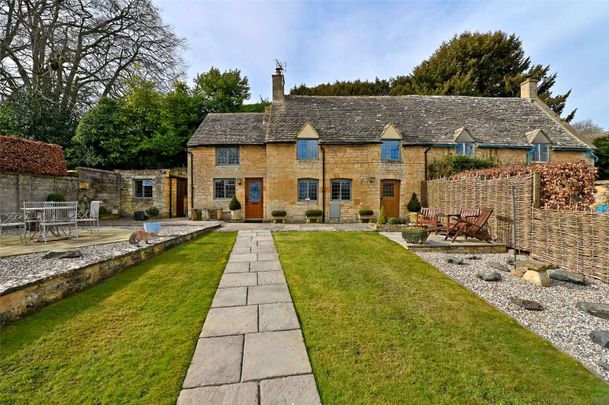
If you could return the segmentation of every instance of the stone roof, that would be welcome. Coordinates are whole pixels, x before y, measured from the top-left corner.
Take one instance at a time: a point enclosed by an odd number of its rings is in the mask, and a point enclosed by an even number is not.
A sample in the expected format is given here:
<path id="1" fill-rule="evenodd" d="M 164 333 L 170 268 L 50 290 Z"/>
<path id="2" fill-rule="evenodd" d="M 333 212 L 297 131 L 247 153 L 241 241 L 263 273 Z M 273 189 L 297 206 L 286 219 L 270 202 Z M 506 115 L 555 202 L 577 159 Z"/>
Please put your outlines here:
<path id="1" fill-rule="evenodd" d="M 265 128 L 263 123 L 264 113 L 209 113 L 197 129 L 187 144 L 188 147 L 211 145 L 261 145 L 265 143 Z"/>
<path id="2" fill-rule="evenodd" d="M 478 145 L 513 146 L 528 146 L 527 132 L 542 129 L 555 148 L 588 148 L 585 144 L 575 137 L 528 99 L 518 98 L 471 97 L 463 96 L 428 96 L 411 95 L 407 96 L 360 96 L 348 97 L 326 96 L 285 96 L 284 101 L 273 103 L 265 142 L 294 142 L 298 131 L 308 122 L 319 132 L 320 142 L 332 144 L 366 143 L 379 142 L 382 131 L 388 123 L 392 123 L 402 136 L 404 144 L 454 144 L 455 131 L 463 127 L 475 140 Z"/>

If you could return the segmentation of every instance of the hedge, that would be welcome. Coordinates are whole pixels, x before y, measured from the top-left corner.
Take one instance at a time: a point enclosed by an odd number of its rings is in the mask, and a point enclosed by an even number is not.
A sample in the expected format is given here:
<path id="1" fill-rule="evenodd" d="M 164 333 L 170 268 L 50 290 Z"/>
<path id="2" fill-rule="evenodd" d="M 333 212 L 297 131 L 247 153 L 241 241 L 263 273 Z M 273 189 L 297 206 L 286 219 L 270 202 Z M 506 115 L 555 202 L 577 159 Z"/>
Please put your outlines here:
<path id="1" fill-rule="evenodd" d="M 0 172 L 5 171 L 10 172 L 29 173 L 38 175 L 65 176 L 67 173 L 67 165 L 63 153 L 62 147 L 58 145 L 28 140 L 22 138 L 5 136 L 0 136 Z"/>
<path id="2" fill-rule="evenodd" d="M 587 211 L 594 203 L 595 182 L 597 178 L 597 171 L 593 166 L 581 161 L 574 162 L 539 164 L 526 166 L 520 165 L 504 166 L 488 169 L 466 171 L 452 175 L 450 179 L 462 179 L 483 176 L 487 179 L 516 176 L 539 172 L 541 180 L 541 203 L 543 208 L 554 209 Z"/>

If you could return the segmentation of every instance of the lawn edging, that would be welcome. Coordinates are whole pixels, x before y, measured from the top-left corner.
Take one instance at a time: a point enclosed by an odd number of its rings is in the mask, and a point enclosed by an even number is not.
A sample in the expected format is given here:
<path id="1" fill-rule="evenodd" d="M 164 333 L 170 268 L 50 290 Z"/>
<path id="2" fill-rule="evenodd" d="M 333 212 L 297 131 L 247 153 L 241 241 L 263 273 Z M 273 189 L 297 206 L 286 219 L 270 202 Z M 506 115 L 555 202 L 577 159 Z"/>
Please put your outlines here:
<path id="1" fill-rule="evenodd" d="M 135 251 L 126 253 L 83 266 L 47 276 L 6 290 L 0 293 L 0 328 L 9 321 L 13 321 L 35 312 L 47 305 L 58 301 L 64 298 L 91 287 L 108 278 L 119 273 L 133 265 L 138 264 L 167 250 L 184 243 L 220 227 L 220 225 L 216 225 L 197 230 L 193 232 L 175 237 Z"/>

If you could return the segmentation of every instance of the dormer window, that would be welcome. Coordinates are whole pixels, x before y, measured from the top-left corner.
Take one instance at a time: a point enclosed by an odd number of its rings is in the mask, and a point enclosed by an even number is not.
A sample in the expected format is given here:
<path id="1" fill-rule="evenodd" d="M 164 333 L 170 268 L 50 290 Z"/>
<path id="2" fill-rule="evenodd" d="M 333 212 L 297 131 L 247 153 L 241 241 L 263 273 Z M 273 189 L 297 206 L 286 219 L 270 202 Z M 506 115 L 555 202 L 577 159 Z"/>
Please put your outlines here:
<path id="1" fill-rule="evenodd" d="M 535 163 L 545 163 L 549 162 L 549 145 L 545 143 L 540 143 L 538 144 L 534 144 L 533 147 L 532 161 Z"/>
<path id="2" fill-rule="evenodd" d="M 470 157 L 473 157 L 475 153 L 474 143 L 466 142 L 468 143 L 460 143 L 456 145 L 456 154 L 462 155 Z"/>
<path id="3" fill-rule="evenodd" d="M 297 160 L 318 160 L 318 139 L 298 139 L 297 144 Z"/>
<path id="4" fill-rule="evenodd" d="M 386 161 L 400 161 L 401 157 L 400 148 L 401 150 L 401 141 L 397 140 L 383 140 L 381 146 L 381 160 Z"/>

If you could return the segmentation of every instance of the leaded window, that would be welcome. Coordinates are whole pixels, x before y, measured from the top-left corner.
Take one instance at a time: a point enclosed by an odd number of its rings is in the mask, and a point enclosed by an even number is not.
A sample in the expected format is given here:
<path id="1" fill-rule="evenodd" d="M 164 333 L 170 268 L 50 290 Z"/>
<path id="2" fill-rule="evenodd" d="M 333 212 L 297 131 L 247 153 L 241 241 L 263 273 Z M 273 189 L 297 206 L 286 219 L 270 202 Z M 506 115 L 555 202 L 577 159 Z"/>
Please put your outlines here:
<path id="1" fill-rule="evenodd" d="M 298 201 L 318 201 L 318 180 L 314 179 L 298 179 Z"/>
<path id="2" fill-rule="evenodd" d="M 297 160 L 318 160 L 318 139 L 299 139 L 297 142 Z"/>
<path id="3" fill-rule="evenodd" d="M 398 140 L 386 140 L 382 141 L 381 150 L 381 159 L 385 161 L 399 161 L 401 157 L 400 152 L 401 142 Z"/>
<path id="4" fill-rule="evenodd" d="M 136 198 L 153 198 L 153 179 L 138 179 L 134 181 L 134 194 Z"/>
<path id="5" fill-rule="evenodd" d="M 474 144 L 472 143 L 460 143 L 456 145 L 456 153 L 462 155 L 468 156 L 469 157 L 473 157 L 474 155 Z"/>
<path id="6" fill-rule="evenodd" d="M 239 165 L 240 161 L 240 155 L 238 146 L 233 146 L 229 147 L 216 147 L 216 165 Z"/>
<path id="7" fill-rule="evenodd" d="M 236 183 L 235 179 L 214 179 L 214 199 L 229 199 L 235 196 L 235 183 Z"/>
<path id="8" fill-rule="evenodd" d="M 331 181 L 331 199 L 334 201 L 346 201 L 351 200 L 351 180 L 347 179 L 335 179 Z"/>
<path id="9" fill-rule="evenodd" d="M 549 161 L 549 145 L 545 143 L 543 143 L 538 144 L 534 144 L 533 157 L 533 162 L 545 163 Z"/>

